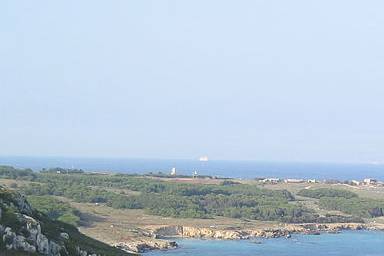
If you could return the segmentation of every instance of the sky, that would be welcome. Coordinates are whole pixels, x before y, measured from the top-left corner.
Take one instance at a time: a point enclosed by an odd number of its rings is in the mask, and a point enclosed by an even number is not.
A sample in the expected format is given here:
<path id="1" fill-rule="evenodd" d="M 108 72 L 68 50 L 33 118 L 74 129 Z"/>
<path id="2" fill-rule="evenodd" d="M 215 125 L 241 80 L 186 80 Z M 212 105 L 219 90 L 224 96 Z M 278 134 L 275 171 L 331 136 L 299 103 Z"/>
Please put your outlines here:
<path id="1" fill-rule="evenodd" d="M 79 157 L 180 158 L 194 159 L 206 154 L 210 159 L 241 160 L 284 161 L 384 162 L 384 1 L 328 0 L 317 1 L 309 0 L 241 0 L 237 1 L 215 0 L 171 1 L 83 0 L 47 1 L 37 0 L 1 0 L 0 8 L 0 156 L 75 156 Z"/>

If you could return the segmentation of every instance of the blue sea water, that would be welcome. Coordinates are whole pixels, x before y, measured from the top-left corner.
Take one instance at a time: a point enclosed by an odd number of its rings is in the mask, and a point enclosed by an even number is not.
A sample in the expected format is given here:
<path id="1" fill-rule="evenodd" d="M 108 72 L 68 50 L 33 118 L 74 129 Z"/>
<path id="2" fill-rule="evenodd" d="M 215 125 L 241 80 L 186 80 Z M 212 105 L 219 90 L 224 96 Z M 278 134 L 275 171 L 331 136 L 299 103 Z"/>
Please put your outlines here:
<path id="1" fill-rule="evenodd" d="M 169 160 L 147 159 L 129 159 L 107 158 L 75 158 L 53 157 L 0 157 L 0 165 L 10 165 L 22 168 L 31 168 L 37 170 L 44 168 L 56 167 L 71 168 L 80 168 L 85 170 L 118 172 L 129 173 L 137 173 L 160 172 L 168 173 L 174 166 L 180 174 L 191 174 L 196 170 L 203 175 L 210 175 L 222 177 L 249 178 L 266 177 L 291 178 L 313 178 L 317 179 L 360 180 L 367 177 L 384 180 L 384 164 L 356 164 L 334 163 L 307 163 L 285 162 L 234 161 L 215 161 L 201 162 L 197 160 Z"/>
<path id="2" fill-rule="evenodd" d="M 240 256 L 332 256 L 384 256 L 384 232 L 362 231 L 355 231 L 353 232 L 345 232 L 338 234 L 323 234 L 318 236 L 312 235 L 296 235 L 289 239 L 282 238 L 263 240 L 261 244 L 257 244 L 247 240 L 239 241 L 200 240 L 190 239 L 178 240 L 179 248 L 167 251 L 155 251 L 146 253 L 145 256 Z"/>

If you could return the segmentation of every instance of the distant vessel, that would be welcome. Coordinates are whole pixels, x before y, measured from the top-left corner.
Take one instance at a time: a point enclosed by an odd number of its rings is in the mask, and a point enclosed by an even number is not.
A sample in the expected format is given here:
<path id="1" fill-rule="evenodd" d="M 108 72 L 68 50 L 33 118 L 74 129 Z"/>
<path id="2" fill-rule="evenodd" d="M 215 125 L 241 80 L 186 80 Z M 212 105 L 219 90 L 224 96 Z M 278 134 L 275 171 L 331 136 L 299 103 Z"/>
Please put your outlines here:
<path id="1" fill-rule="evenodd" d="M 170 174 L 172 176 L 176 176 L 177 175 L 176 170 L 176 168 L 172 168 Z"/>
<path id="2" fill-rule="evenodd" d="M 207 156 L 201 156 L 199 159 L 199 161 L 203 162 L 207 162 L 209 160 Z"/>

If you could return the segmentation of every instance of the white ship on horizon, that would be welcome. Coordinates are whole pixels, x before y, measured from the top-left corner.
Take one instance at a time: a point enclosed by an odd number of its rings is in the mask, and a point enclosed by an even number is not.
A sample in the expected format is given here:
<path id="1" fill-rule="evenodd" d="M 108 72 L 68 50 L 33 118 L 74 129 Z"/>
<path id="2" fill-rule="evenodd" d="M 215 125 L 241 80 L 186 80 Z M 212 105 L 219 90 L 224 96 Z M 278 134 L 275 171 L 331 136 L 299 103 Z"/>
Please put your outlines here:
<path id="1" fill-rule="evenodd" d="M 199 161 L 203 162 L 207 162 L 209 160 L 207 156 L 201 156 L 199 159 Z"/>

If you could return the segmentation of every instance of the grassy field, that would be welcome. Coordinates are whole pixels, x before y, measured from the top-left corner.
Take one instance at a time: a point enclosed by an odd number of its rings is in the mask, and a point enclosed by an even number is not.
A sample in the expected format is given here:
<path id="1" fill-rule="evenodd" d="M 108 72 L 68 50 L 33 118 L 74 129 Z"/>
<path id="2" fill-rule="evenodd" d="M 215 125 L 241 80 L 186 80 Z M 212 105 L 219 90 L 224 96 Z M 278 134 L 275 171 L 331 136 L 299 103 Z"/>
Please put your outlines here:
<path id="1" fill-rule="evenodd" d="M 279 224 L 275 222 L 251 221 L 231 218 L 219 217 L 211 219 L 197 219 L 175 218 L 157 216 L 145 214 L 143 210 L 121 209 L 115 209 L 102 205 L 77 203 L 72 201 L 66 200 L 74 207 L 86 214 L 85 218 L 89 218 L 88 225 L 80 227 L 80 232 L 97 239 L 109 243 L 113 243 L 117 241 L 133 240 L 138 237 L 140 237 L 140 230 L 149 230 L 164 225 L 174 225 L 200 227 L 208 227 L 220 229 L 233 228 L 239 228 L 243 229 L 250 228 L 270 228 L 279 226 Z"/>

